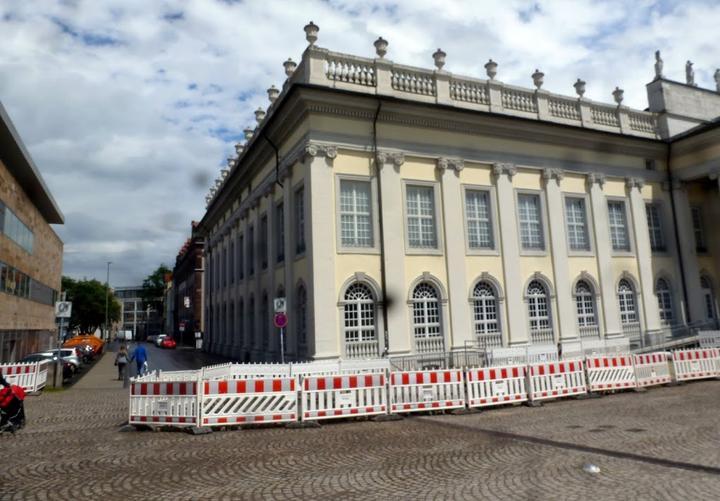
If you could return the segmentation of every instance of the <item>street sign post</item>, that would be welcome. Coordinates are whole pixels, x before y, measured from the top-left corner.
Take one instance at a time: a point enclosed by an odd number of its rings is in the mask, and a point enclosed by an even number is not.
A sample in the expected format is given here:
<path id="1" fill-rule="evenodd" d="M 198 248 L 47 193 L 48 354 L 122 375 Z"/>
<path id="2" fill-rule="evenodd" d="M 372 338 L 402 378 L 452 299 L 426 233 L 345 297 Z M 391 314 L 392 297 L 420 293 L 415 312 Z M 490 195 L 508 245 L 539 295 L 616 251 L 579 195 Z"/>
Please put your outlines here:
<path id="1" fill-rule="evenodd" d="M 55 303 L 55 315 L 59 320 L 57 356 L 53 378 L 53 387 L 58 387 L 58 383 L 57 378 L 60 377 L 59 386 L 62 386 L 62 368 L 61 349 L 63 341 L 63 336 L 64 320 L 67 318 L 71 318 L 72 306 L 72 302 L 66 301 L 66 292 L 61 292 L 61 300 Z"/>
<path id="2" fill-rule="evenodd" d="M 273 305 L 274 303 L 274 312 L 277 313 L 286 313 L 286 298 L 284 297 L 276 297 L 278 298 L 274 298 Z"/>
<path id="3" fill-rule="evenodd" d="M 274 316 L 273 321 L 275 326 L 280 329 L 280 341 L 281 359 L 281 363 L 285 364 L 284 363 L 284 330 L 287 325 L 288 321 L 288 317 L 284 311 L 278 312 L 276 308 L 276 312 Z M 284 297 L 282 307 L 285 308 Z"/>

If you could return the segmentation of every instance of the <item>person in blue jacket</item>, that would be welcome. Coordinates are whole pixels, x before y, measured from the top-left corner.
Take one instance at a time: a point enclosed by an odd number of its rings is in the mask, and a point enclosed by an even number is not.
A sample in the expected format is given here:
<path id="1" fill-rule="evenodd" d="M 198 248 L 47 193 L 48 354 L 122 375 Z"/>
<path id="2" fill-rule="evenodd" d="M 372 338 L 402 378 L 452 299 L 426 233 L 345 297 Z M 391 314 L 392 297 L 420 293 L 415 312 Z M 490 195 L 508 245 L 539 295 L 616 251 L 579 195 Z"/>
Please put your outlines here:
<path id="1" fill-rule="evenodd" d="M 137 372 L 137 376 L 142 376 L 146 374 L 147 368 L 146 363 L 148 359 L 147 352 L 145 348 L 142 344 L 138 344 L 135 349 L 130 359 L 131 363 L 133 360 L 136 362 Z"/>

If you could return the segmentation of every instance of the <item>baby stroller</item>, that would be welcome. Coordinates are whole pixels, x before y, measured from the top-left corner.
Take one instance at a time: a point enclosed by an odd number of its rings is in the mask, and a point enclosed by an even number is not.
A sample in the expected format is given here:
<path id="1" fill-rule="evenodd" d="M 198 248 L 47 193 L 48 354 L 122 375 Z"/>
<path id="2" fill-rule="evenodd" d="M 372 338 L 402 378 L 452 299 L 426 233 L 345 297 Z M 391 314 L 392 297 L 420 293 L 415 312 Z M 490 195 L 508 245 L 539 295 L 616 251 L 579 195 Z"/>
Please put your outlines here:
<path id="1" fill-rule="evenodd" d="M 13 433 L 24 426 L 25 422 L 24 406 L 23 402 L 25 397 L 25 393 L 22 387 L 15 385 L 10 385 L 0 374 L 0 434 L 7 432 Z"/>

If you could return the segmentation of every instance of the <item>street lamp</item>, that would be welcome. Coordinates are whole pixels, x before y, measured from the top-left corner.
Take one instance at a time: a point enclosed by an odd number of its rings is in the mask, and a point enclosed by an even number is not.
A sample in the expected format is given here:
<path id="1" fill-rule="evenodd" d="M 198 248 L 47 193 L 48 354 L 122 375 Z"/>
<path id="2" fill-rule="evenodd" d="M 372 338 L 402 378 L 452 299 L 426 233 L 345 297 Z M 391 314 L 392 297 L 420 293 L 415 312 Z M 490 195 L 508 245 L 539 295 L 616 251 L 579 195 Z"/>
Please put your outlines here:
<path id="1" fill-rule="evenodd" d="M 110 268 L 111 262 L 107 262 L 106 290 L 105 305 L 105 330 L 104 337 L 105 341 L 109 341 L 108 317 L 109 317 L 108 313 L 109 301 L 109 282 Z"/>

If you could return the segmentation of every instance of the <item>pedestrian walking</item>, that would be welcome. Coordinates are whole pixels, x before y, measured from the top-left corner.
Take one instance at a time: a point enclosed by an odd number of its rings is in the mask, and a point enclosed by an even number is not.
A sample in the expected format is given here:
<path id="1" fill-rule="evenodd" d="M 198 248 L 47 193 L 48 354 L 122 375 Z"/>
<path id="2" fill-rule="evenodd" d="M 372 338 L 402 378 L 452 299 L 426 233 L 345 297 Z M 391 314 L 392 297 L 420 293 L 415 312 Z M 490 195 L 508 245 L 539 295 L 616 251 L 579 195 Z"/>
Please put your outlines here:
<path id="1" fill-rule="evenodd" d="M 138 344 L 135 349 L 131 357 L 130 361 L 135 361 L 137 369 L 137 376 L 143 376 L 147 372 L 148 368 L 147 362 L 148 358 L 147 352 L 145 348 L 142 344 Z"/>
<path id="2" fill-rule="evenodd" d="M 126 345 L 122 344 L 119 349 L 118 353 L 116 355 L 115 360 L 115 364 L 118 368 L 118 380 L 123 380 L 124 376 L 125 369 L 130 360 L 130 356 Z"/>

